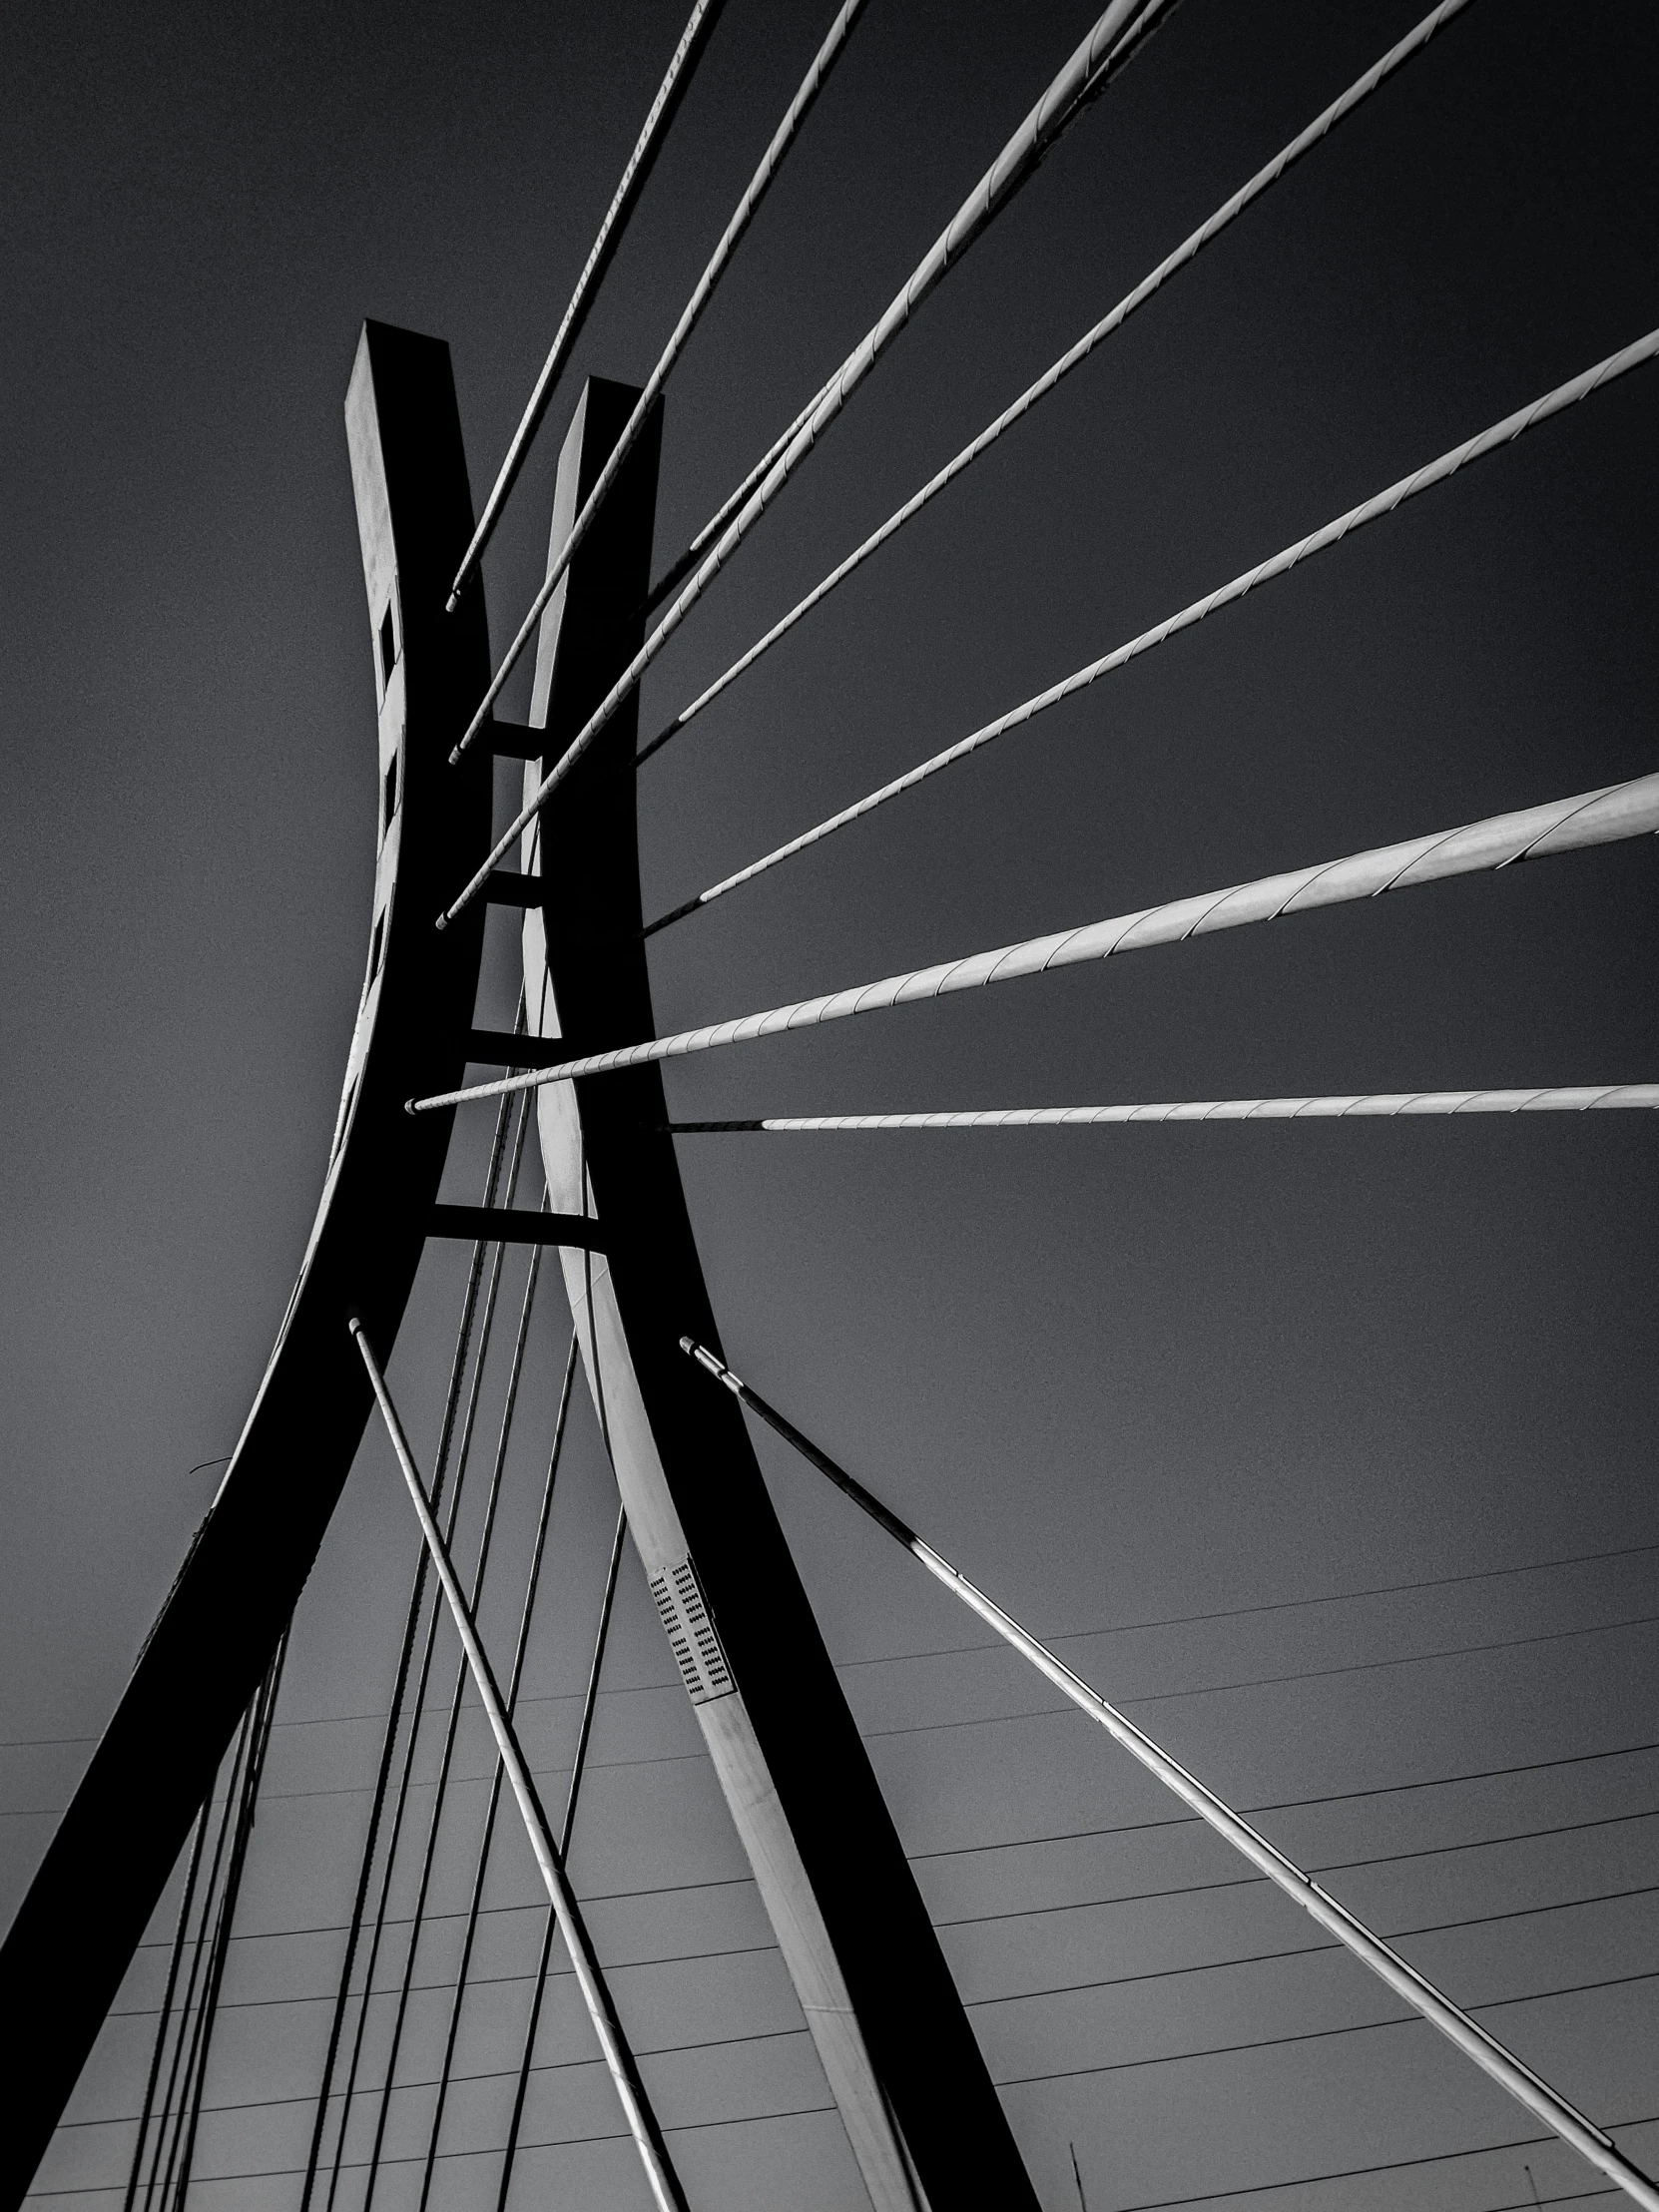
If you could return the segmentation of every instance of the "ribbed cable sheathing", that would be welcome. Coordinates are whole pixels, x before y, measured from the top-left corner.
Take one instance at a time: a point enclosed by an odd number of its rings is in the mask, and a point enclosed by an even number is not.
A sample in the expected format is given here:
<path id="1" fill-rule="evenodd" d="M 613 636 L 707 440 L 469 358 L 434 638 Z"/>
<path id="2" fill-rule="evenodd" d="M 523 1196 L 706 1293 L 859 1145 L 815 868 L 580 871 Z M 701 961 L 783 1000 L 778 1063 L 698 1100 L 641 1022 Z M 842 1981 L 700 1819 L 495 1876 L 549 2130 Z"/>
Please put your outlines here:
<path id="1" fill-rule="evenodd" d="M 1091 1106 L 763 1118 L 758 1124 L 731 1124 L 779 1133 L 1009 1129 L 1144 1124 L 1514 1114 L 1659 1108 L 1659 1084 L 1615 1085 L 1359 1094 Z"/>
<path id="2" fill-rule="evenodd" d="M 1143 909 L 642 1043 L 575 1058 L 561 1065 L 409 1102 L 411 1111 L 428 1110 L 582 1076 L 641 1066 L 1114 956 L 1460 875 L 1497 869 L 1550 854 L 1659 832 L 1659 773 L 1379 848 Z"/>
<path id="3" fill-rule="evenodd" d="M 606 212 L 471 540 L 450 589 L 450 610 L 486 547 L 546 411 L 555 384 L 584 325 L 596 294 L 656 160 L 668 128 L 723 9 L 725 0 L 696 0 Z"/>
<path id="4" fill-rule="evenodd" d="M 865 0 L 844 0 L 694 288 L 623 429 L 602 468 L 466 730 L 450 757 L 453 763 L 488 723 L 493 705 L 537 629 L 539 622 L 639 437 L 674 366 L 849 35 Z"/>
<path id="5" fill-rule="evenodd" d="M 1278 153 L 981 431 L 745 652 L 697 696 L 641 752 L 646 758 L 687 726 L 823 601 L 1079 366 L 1176 273 L 1197 259 L 1200 253 L 1409 58 L 1421 51 L 1444 24 L 1470 4 L 1470 0 L 1444 0 Z"/>
<path id="6" fill-rule="evenodd" d="M 856 821 L 1087 688 L 1269 580 L 1274 579 L 1499 447 L 1659 354 L 1658 328 L 1411 473 L 1060 681 L 699 894 L 675 915 L 706 905 Z"/>
<path id="7" fill-rule="evenodd" d="M 1170 0 L 1113 0 L 878 319 L 825 386 L 812 412 L 727 527 L 574 740 L 497 842 L 483 864 L 441 918 L 451 921 L 481 889 L 488 875 L 637 685 L 643 673 L 801 461 L 931 290 L 1025 181 L 1090 99 L 1102 89 L 1119 59 L 1136 45 Z M 500 686 L 493 684 L 463 742 L 469 742 Z"/>

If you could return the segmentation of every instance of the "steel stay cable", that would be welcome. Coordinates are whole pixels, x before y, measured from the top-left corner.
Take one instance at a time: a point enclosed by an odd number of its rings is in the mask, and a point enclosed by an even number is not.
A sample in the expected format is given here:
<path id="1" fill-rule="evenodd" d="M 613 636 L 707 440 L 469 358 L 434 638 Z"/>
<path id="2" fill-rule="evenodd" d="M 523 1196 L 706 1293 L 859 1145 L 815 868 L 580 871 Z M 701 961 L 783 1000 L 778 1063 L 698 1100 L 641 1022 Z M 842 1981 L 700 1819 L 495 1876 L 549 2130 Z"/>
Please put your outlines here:
<path id="1" fill-rule="evenodd" d="M 642 764 L 673 739 L 848 577 L 1077 368 L 1179 270 L 1193 262 L 1226 228 L 1434 36 L 1470 0 L 1442 0 L 1435 8 L 1291 141 L 966 445 L 945 464 L 640 750 L 636 760 Z"/>
<path id="2" fill-rule="evenodd" d="M 1288 1897 L 1354 1952 L 1380 1979 L 1589 2162 L 1650 2212 L 1659 2212 L 1659 2188 L 1618 2151 L 1611 2138 L 1461 2008 L 1136 1725 L 1085 1682 L 705 1348 L 682 1337 L 682 1350 L 780 1434 L 933 1575 L 1205 1821 Z"/>
<path id="3" fill-rule="evenodd" d="M 394 2079 L 436 1853 L 469 1665 L 463 1648 L 450 1700 L 437 1777 L 428 1818 L 409 1939 L 404 1954 L 402 1977 L 381 2084 L 362 2212 L 370 2212 L 389 2109 L 389 2095 Z M 502 1489 L 505 1461 L 544 1247 L 531 1247 L 520 1314 L 510 1362 L 501 1421 L 492 1462 L 468 1605 L 474 1616 L 481 1602 Z M 530 1116 L 520 1117 L 509 1187 L 509 1204 Z"/>
<path id="4" fill-rule="evenodd" d="M 382 1738 L 358 1874 L 346 1934 L 334 2013 L 330 2023 L 298 2210 L 309 2212 L 336 2063 L 386 1793 L 400 1728 L 410 1666 L 425 1599 L 428 1564 L 423 1544 L 417 1557 Z M 488 1245 L 481 1239 L 472 1247 L 434 1465 L 434 1503 L 442 1501 L 449 1454 Z M 483 1205 L 493 1205 L 511 1118 L 504 1102 L 497 1119 L 486 1164 Z M 410 1719 L 409 1763 L 423 1717 L 423 1689 Z M 375 1950 L 387 1901 L 382 1894 L 376 1919 Z M 522 990 L 512 1026 L 516 1035 L 523 1022 Z M 397 1820 L 401 1824 L 401 1800 L 407 1794 L 408 1766 L 406 1762 Z M 458 1493 L 448 1523 L 453 1529 Z"/>
<path id="5" fill-rule="evenodd" d="M 1429 488 L 1659 354 L 1659 330 L 1653 330 L 1287 547 L 982 726 L 965 737 L 647 924 L 646 936 L 684 918 L 880 808 L 1200 622 L 1217 609 L 1237 601 Z"/>
<path id="6" fill-rule="evenodd" d="M 606 1578 L 556 1853 L 561 1867 L 567 1864 L 605 1651 L 621 1553 L 626 1514 L 620 1509 Z M 497 2212 L 506 2212 L 518 2148 L 533 2058 L 550 1970 L 557 1916 L 550 1908 L 546 1918 L 532 1985 L 497 2192 Z M 589 1382 L 605 1455 L 615 1477 L 607 1403 L 595 1317 L 592 1252 L 582 1255 L 584 1282 L 583 1310 L 587 1316 Z M 589 1181 L 584 1148 L 580 1180 L 584 1191 Z M 532 839 L 539 843 L 539 823 Z"/>
<path id="7" fill-rule="evenodd" d="M 448 758 L 453 766 L 490 722 L 491 712 L 508 678 L 538 628 L 540 620 L 623 468 L 718 282 L 766 195 L 783 160 L 845 45 L 865 0 L 843 0 L 754 173 L 614 445 L 545 577 L 467 727 Z"/>
<path id="8" fill-rule="evenodd" d="M 1532 1088 L 1303 1096 L 1151 1104 L 772 1117 L 746 1120 L 672 1122 L 664 1125 L 671 1134 L 802 1133 L 876 1133 L 1270 1121 L 1398 1118 L 1659 1109 L 1659 1083 Z"/>
<path id="9" fill-rule="evenodd" d="M 132 2212 L 151 2122 L 162 2060 L 171 2022 L 173 2002 L 186 1943 L 193 1902 L 212 1808 L 211 1796 L 205 1798 L 194 1830 L 170 1953 L 169 1963 L 139 2115 L 122 2212 Z"/>
<path id="10" fill-rule="evenodd" d="M 369 2002 L 421 1728 L 427 1714 L 426 1697 L 442 1610 L 435 1593 L 427 1622 L 382 1870 L 374 1920 L 330 2173 L 325 2212 L 332 2212 L 368 2022 Z M 456 1471 L 445 1523 L 446 1541 L 454 1537 L 470 1460 L 470 1448 L 505 1257 L 505 1245 L 497 1242 L 491 1253 L 477 1343 L 455 1454 Z M 465 1376 L 466 1334 L 475 1314 L 476 1266 L 483 1246 L 476 1246 L 439 1442 L 440 1454 L 453 1438 L 457 1385 Z M 513 1135 L 505 1197 L 509 1207 L 515 1195 L 527 1116 L 520 1113 Z M 498 1188 L 506 1124 L 498 1121 L 486 1182 L 486 1204 Z M 425 1545 L 416 1578 L 416 1599 L 424 1595 Z M 438 1497 L 443 1461 L 436 1461 L 433 1496 Z M 521 992 L 514 1024 L 515 1034 L 523 1022 L 523 997 Z M 318 2140 L 325 2100 L 319 2105 Z"/>
<path id="11" fill-rule="evenodd" d="M 203 1902 L 203 1918 L 198 1931 L 198 1947 L 206 1937 L 206 1966 L 179 2092 L 179 2105 L 159 2200 L 163 2209 L 180 2206 L 188 2181 L 211 2032 L 224 1963 L 224 1941 L 240 1879 L 250 1784 L 261 1756 L 265 1689 L 269 1679 L 269 1668 L 248 1706 L 239 1750 L 243 1755 L 234 1787 L 227 1792 L 221 1836 L 229 1836 L 231 1849 L 225 1861 L 225 1882 L 215 1895 L 218 1867 Z"/>
<path id="12" fill-rule="evenodd" d="M 726 0 L 696 0 L 600 227 L 448 594 L 446 612 L 454 612 L 461 592 L 481 558 L 541 424 L 560 373 L 565 366 L 651 173 L 682 100 L 723 9 Z"/>
<path id="13" fill-rule="evenodd" d="M 546 1817 L 500 1697 L 488 1659 L 441 1536 L 382 1374 L 359 1321 L 353 1315 L 348 1324 L 370 1378 L 393 1448 L 512 1785 L 525 1829 L 564 1935 L 574 1972 L 659 2212 L 688 2212 L 684 2195 L 613 2005 L 575 1898 L 554 1845 Z"/>
<path id="14" fill-rule="evenodd" d="M 570 1779 L 558 1848 L 561 1863 L 567 1863 L 574 1826 L 618 1576 L 626 1523 L 626 1508 L 619 1508 Z M 517 2152 L 530 2075 L 534 2069 L 532 2062 L 551 1962 L 552 1945 L 556 1930 L 554 1913 L 548 1910 L 523 2040 L 498 2187 L 497 2212 L 505 2212 Z"/>
<path id="15" fill-rule="evenodd" d="M 225 1846 L 229 1839 L 243 1766 L 252 1728 L 253 1706 L 251 1701 L 240 1724 L 203 1898 L 162 2108 L 163 2117 L 157 2133 L 150 2174 L 145 2185 L 144 2212 L 153 2212 L 157 2185 L 161 2182 L 164 2206 L 176 2157 L 179 2127 L 175 2122 L 167 2164 L 167 2182 L 162 2183 L 162 2160 L 191 2021 L 198 1979 L 206 1953 L 209 1928 Z"/>
<path id="16" fill-rule="evenodd" d="M 691 571 L 705 547 L 718 536 L 822 402 L 833 380 L 831 376 L 819 389 L 741 481 L 648 592 L 642 606 L 648 615 L 676 590 Z"/>
<path id="17" fill-rule="evenodd" d="M 419 1112 L 535 1088 L 580 1076 L 642 1066 L 1084 963 L 1339 903 L 1371 898 L 1459 874 L 1490 871 L 1558 852 L 1659 831 L 1659 773 L 1443 831 L 1105 919 L 640 1043 L 573 1058 L 561 1064 L 406 1102 L 406 1111 Z"/>
<path id="18" fill-rule="evenodd" d="M 228 1952 L 228 1939 L 239 1902 L 248 1849 L 254 1827 L 260 1784 L 270 1743 L 270 1727 L 279 1689 L 288 1641 L 288 1630 L 285 1626 L 254 1700 L 253 1734 L 243 1782 L 233 1845 L 217 1919 L 208 1975 L 198 2019 L 199 2057 L 190 2089 L 188 2122 L 181 2120 L 183 2147 L 173 2197 L 174 2212 L 184 2212 L 190 2184 L 213 2037 Z"/>
<path id="19" fill-rule="evenodd" d="M 485 1811 L 446 2035 L 419 2199 L 420 2212 L 424 2212 L 432 2179 L 491 1849 L 505 1771 L 498 1758 Z M 535 1533 L 533 1538 L 524 1598 L 509 1677 L 505 1708 L 510 1718 L 515 1714 L 534 1610 L 579 1348 L 573 1327 Z"/>
<path id="20" fill-rule="evenodd" d="M 482 888 L 491 870 L 588 749 L 744 537 L 930 292 L 1034 173 L 1062 135 L 1138 49 L 1172 0 L 1112 0 L 881 315 L 824 387 L 817 405 L 715 543 L 622 673 L 471 879 L 439 919 L 439 927 L 455 917 Z M 489 692 L 461 743 L 470 743 L 494 695 Z"/>

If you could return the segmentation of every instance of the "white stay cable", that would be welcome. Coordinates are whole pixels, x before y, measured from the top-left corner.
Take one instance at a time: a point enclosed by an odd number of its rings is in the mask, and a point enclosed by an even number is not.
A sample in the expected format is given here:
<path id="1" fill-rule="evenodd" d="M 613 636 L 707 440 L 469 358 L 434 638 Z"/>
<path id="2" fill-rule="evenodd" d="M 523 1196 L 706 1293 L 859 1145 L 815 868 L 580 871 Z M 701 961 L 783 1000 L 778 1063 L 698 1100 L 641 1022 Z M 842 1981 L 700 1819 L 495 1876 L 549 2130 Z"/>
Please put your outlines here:
<path id="1" fill-rule="evenodd" d="M 692 913 L 869 814 L 1198 623 L 1217 610 L 1329 547 L 1584 398 L 1611 381 L 1659 355 L 1659 331 L 1655 329 L 1260 563 L 768 853 L 652 922 L 653 931 Z"/>
<path id="2" fill-rule="evenodd" d="M 603 220 L 452 585 L 445 610 L 453 613 L 461 592 L 486 547 L 543 418 L 558 377 L 575 344 L 692 76 L 722 11 L 724 0 L 696 0 Z"/>
<path id="3" fill-rule="evenodd" d="M 713 1353 L 683 1336 L 680 1347 L 840 1489 L 944 1586 L 1217 1833 L 1507 2092 L 1648 2212 L 1659 2212 L 1659 2188 L 1622 2155 L 1606 2131 L 1592 2122 L 1166 1751 L 1073 1671 L 739 1378 Z"/>
<path id="4" fill-rule="evenodd" d="M 1659 832 L 1659 773 L 1422 837 L 1181 899 L 649 1041 L 578 1057 L 557 1066 L 407 1102 L 408 1112 L 431 1110 L 583 1076 L 655 1063 L 1118 955 L 1472 872 L 1489 871 L 1550 854 Z"/>
<path id="5" fill-rule="evenodd" d="M 1308 125 L 982 430 L 640 750 L 643 762 L 686 727 L 823 601 L 1079 366 L 1175 274 L 1188 265 L 1235 220 L 1436 34 L 1469 0 L 1444 0 Z"/>
<path id="6" fill-rule="evenodd" d="M 1495 1089 L 1312 1096 L 1090 1106 L 768 1117 L 760 1119 L 670 1123 L 671 1133 L 845 1133 L 1073 1128 L 1180 1123 L 1244 1122 L 1578 1113 L 1606 1110 L 1659 1110 L 1659 1083 L 1519 1089 Z"/>
<path id="7" fill-rule="evenodd" d="M 1032 174 L 1072 121 L 1102 89 L 1167 6 L 1170 0 L 1111 0 L 1109 5 L 877 321 L 825 386 L 814 408 L 667 610 L 630 663 L 438 923 L 444 927 L 482 890 L 490 872 L 638 684 L 640 677 L 798 465 L 931 291 Z M 499 689 L 499 678 L 491 687 L 462 743 L 470 743 Z"/>
<path id="8" fill-rule="evenodd" d="M 585 1924 L 468 1605 L 433 1513 L 383 1375 L 360 1321 L 354 1315 L 347 1324 L 359 1351 L 495 1741 L 587 2009 L 659 2212 L 688 2212 L 688 2206 L 605 1981 Z"/>
<path id="9" fill-rule="evenodd" d="M 673 368 L 852 29 L 865 0 L 844 0 L 689 298 L 662 353 L 535 598 L 468 727 L 449 757 L 453 766 L 489 721 L 493 705 L 527 645 L 637 440 Z"/>

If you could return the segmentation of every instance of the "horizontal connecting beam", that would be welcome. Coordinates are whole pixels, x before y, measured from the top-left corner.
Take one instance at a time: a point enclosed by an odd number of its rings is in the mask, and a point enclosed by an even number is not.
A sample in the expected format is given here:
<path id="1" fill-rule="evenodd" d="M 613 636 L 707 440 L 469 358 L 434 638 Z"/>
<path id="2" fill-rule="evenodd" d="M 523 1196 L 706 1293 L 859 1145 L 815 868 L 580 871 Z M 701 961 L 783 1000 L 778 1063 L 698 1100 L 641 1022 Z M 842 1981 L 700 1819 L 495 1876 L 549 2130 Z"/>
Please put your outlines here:
<path id="1" fill-rule="evenodd" d="M 497 1207 L 439 1204 L 430 1209 L 428 1235 L 471 1243 L 483 1241 L 557 1247 L 598 1252 L 606 1248 L 600 1222 L 590 1217 Z"/>
<path id="2" fill-rule="evenodd" d="M 1659 773 L 1452 830 L 1129 913 L 627 1047 L 572 1059 L 561 1066 L 407 1102 L 409 1112 L 427 1111 L 566 1079 L 645 1065 L 998 983 L 1340 903 L 1361 900 L 1461 874 L 1496 870 L 1520 861 L 1659 831 Z"/>
<path id="3" fill-rule="evenodd" d="M 733 1133 L 833 1133 L 1098 1127 L 1111 1125 L 1511 1115 L 1627 1110 L 1659 1110 L 1659 1084 L 1307 1096 L 1121 1105 L 770 1117 L 760 1119 L 669 1123 L 672 1134 Z"/>
<path id="4" fill-rule="evenodd" d="M 681 1349 L 779 1433 L 1088 1717 L 1098 1724 L 1232 1847 L 1522 2105 L 1648 2212 L 1659 2212 L 1659 2188 L 1621 2154 L 1607 2133 L 1581 2113 L 1221 1799 L 1073 1671 L 705 1348 L 683 1336 Z"/>

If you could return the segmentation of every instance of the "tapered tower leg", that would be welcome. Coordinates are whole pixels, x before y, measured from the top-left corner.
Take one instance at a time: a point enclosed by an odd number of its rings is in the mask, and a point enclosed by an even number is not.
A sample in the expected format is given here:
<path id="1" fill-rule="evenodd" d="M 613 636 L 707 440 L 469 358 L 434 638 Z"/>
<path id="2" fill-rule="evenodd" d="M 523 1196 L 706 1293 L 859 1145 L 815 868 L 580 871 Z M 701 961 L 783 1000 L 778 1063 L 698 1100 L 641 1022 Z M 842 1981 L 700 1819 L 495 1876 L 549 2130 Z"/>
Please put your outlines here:
<path id="1" fill-rule="evenodd" d="M 873 2205 L 881 2212 L 991 2205 L 1035 2212 L 1036 2200 L 778 1524 L 737 1406 L 703 1382 L 677 1348 L 682 1333 L 716 1343 L 656 1068 L 545 1088 L 538 1095 L 539 1130 L 554 1211 L 598 1214 L 606 1251 L 562 1255 L 590 1382 L 638 1550 L 728 1804 L 758 1882 Z M 528 1023 L 533 1036 L 574 1035 L 595 1050 L 655 1033 L 640 920 L 632 709 L 622 710 L 526 838 L 525 867 L 542 873 L 544 905 L 526 909 L 523 936 Z M 542 621 L 531 721 L 547 729 L 547 762 L 559 755 L 637 645 L 648 572 L 661 418 L 641 440 Z M 589 381 L 561 457 L 551 540 L 556 551 L 623 424 L 636 394 L 600 379 Z M 543 772 L 529 764 L 527 795 Z"/>

